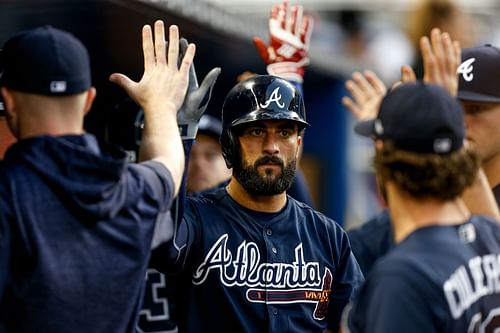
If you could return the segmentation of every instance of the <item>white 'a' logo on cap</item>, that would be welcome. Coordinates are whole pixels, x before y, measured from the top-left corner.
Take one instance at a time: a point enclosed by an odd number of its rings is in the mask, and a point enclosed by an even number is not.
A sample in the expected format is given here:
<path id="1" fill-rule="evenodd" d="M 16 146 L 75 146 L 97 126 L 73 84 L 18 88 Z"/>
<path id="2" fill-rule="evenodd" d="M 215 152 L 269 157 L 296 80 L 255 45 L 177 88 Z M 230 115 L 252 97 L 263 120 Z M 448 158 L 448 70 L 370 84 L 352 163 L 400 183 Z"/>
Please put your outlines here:
<path id="1" fill-rule="evenodd" d="M 263 108 L 267 108 L 272 102 L 274 102 L 281 108 L 282 108 L 286 105 L 284 103 L 280 103 L 282 96 L 283 95 L 279 94 L 279 88 L 281 87 L 276 87 L 278 88 L 274 89 L 270 96 L 268 100 L 265 101 L 265 103 L 259 105 Z"/>
<path id="2" fill-rule="evenodd" d="M 468 82 L 472 81 L 474 76 L 472 72 L 473 68 L 472 64 L 474 63 L 475 59 L 476 58 L 470 58 L 461 63 L 457 70 L 457 74 L 462 74 L 464 80 Z"/>

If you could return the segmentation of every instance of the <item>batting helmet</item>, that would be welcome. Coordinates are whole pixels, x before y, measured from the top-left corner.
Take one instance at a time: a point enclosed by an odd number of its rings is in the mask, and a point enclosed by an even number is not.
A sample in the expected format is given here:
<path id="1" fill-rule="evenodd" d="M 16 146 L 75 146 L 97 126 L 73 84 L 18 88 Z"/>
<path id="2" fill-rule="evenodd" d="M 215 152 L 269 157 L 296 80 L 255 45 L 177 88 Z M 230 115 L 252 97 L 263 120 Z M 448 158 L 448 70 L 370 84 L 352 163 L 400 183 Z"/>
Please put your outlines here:
<path id="1" fill-rule="evenodd" d="M 224 158 L 228 167 L 232 167 L 236 153 L 238 147 L 234 132 L 234 128 L 240 125 L 263 120 L 290 120 L 296 122 L 301 130 L 309 125 L 306 121 L 306 117 L 304 104 L 302 96 L 298 90 L 289 82 L 285 80 L 274 76 L 266 75 L 255 76 L 239 83 L 231 89 L 225 99 L 222 110 L 222 133 L 220 139 L 221 146 Z"/>

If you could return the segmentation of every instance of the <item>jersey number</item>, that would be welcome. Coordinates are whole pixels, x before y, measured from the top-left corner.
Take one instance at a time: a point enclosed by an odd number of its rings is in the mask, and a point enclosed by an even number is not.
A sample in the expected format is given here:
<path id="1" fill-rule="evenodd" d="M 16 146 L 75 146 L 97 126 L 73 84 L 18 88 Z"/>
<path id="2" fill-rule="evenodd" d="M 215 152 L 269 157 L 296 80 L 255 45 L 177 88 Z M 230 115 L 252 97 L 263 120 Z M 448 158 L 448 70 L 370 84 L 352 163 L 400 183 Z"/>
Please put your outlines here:
<path id="1" fill-rule="evenodd" d="M 148 269 L 147 274 L 142 308 L 139 314 L 139 320 L 137 330 L 140 333 L 172 333 L 177 332 L 176 324 L 170 320 L 169 306 L 168 302 L 165 276 L 153 269 Z"/>
<path id="2" fill-rule="evenodd" d="M 500 331 L 500 307 L 498 308 L 492 309 L 484 319 L 481 313 L 476 313 L 472 318 L 471 322 L 469 326 L 468 333 L 495 333 Z"/>

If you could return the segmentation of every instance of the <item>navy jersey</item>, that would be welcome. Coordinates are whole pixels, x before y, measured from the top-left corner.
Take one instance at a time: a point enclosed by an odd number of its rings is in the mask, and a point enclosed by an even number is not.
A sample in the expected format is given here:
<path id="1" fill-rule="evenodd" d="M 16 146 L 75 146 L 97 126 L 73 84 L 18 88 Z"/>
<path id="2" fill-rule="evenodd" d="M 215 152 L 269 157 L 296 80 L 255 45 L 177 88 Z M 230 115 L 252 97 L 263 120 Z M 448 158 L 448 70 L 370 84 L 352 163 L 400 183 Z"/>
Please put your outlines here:
<path id="1" fill-rule="evenodd" d="M 390 215 L 388 210 L 384 210 L 359 227 L 348 231 L 348 235 L 351 243 L 352 250 L 357 260 L 364 275 L 367 276 L 371 270 L 376 261 L 387 253 L 394 245 L 392 226 L 390 220 Z"/>
<path id="2" fill-rule="evenodd" d="M 143 286 L 156 221 L 168 212 L 174 188 L 172 179 L 168 171 L 162 164 L 153 161 L 129 166 L 122 151 L 101 151 L 94 137 L 90 135 L 83 136 L 43 137 L 22 140 L 13 145 L 0 164 L 0 325 L 7 332 L 83 332 L 87 333 L 134 332 L 142 297 Z"/>
<path id="3" fill-rule="evenodd" d="M 339 326 L 341 311 L 363 281 L 362 273 L 351 251 L 346 233 L 333 221 L 304 204 L 289 197 L 283 210 L 277 213 L 262 213 L 249 210 L 236 203 L 224 188 L 214 193 L 187 200 L 181 232 L 186 227 L 188 239 L 183 244 L 176 242 L 177 248 L 181 250 L 176 262 L 178 266 L 183 266 L 181 282 L 177 287 L 176 305 L 180 332 L 319 332 L 328 327 L 335 331 Z"/>
<path id="4" fill-rule="evenodd" d="M 393 332 L 418 333 L 496 332 L 500 326 L 500 226 L 497 222 L 478 216 L 473 216 L 466 224 L 452 226 L 431 226 L 418 229 L 412 233 L 376 264 L 362 288 L 356 301 L 347 316 L 348 325 L 351 332 L 389 333 Z"/>
<path id="5" fill-rule="evenodd" d="M 174 304 L 172 301 L 174 296 L 174 291 L 177 286 L 175 281 L 172 276 L 168 276 L 153 269 L 148 269 L 146 279 L 146 283 L 142 307 L 140 311 L 137 329 L 137 333 L 174 333 L 178 331 L 176 323 L 172 316 Z"/>

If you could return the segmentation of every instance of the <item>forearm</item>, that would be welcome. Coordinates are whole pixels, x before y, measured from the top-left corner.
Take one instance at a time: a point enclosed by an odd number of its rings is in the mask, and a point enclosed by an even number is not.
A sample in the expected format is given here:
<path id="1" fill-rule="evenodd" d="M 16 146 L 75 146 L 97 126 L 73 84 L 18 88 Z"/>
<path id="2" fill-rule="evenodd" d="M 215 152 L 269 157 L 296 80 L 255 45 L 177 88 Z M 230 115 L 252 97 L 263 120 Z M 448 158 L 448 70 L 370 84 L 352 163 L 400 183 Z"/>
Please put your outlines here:
<path id="1" fill-rule="evenodd" d="M 500 215 L 499 208 L 496 203 L 495 198 L 489 186 L 488 181 L 484 172 L 481 167 L 478 173 L 477 179 L 473 185 L 464 191 L 462 198 L 468 208 L 473 214 L 484 215 L 500 220 Z"/>
<path id="2" fill-rule="evenodd" d="M 176 118 L 176 110 L 173 110 L 173 106 L 164 106 L 162 110 L 154 110 L 157 106 L 152 106 L 148 111 L 145 107 L 145 116 L 144 127 L 139 154 L 140 161 L 153 159 L 158 161 L 165 165 L 172 175 L 175 185 L 175 194 L 178 193 L 184 169 L 184 152 L 180 136 Z"/>

